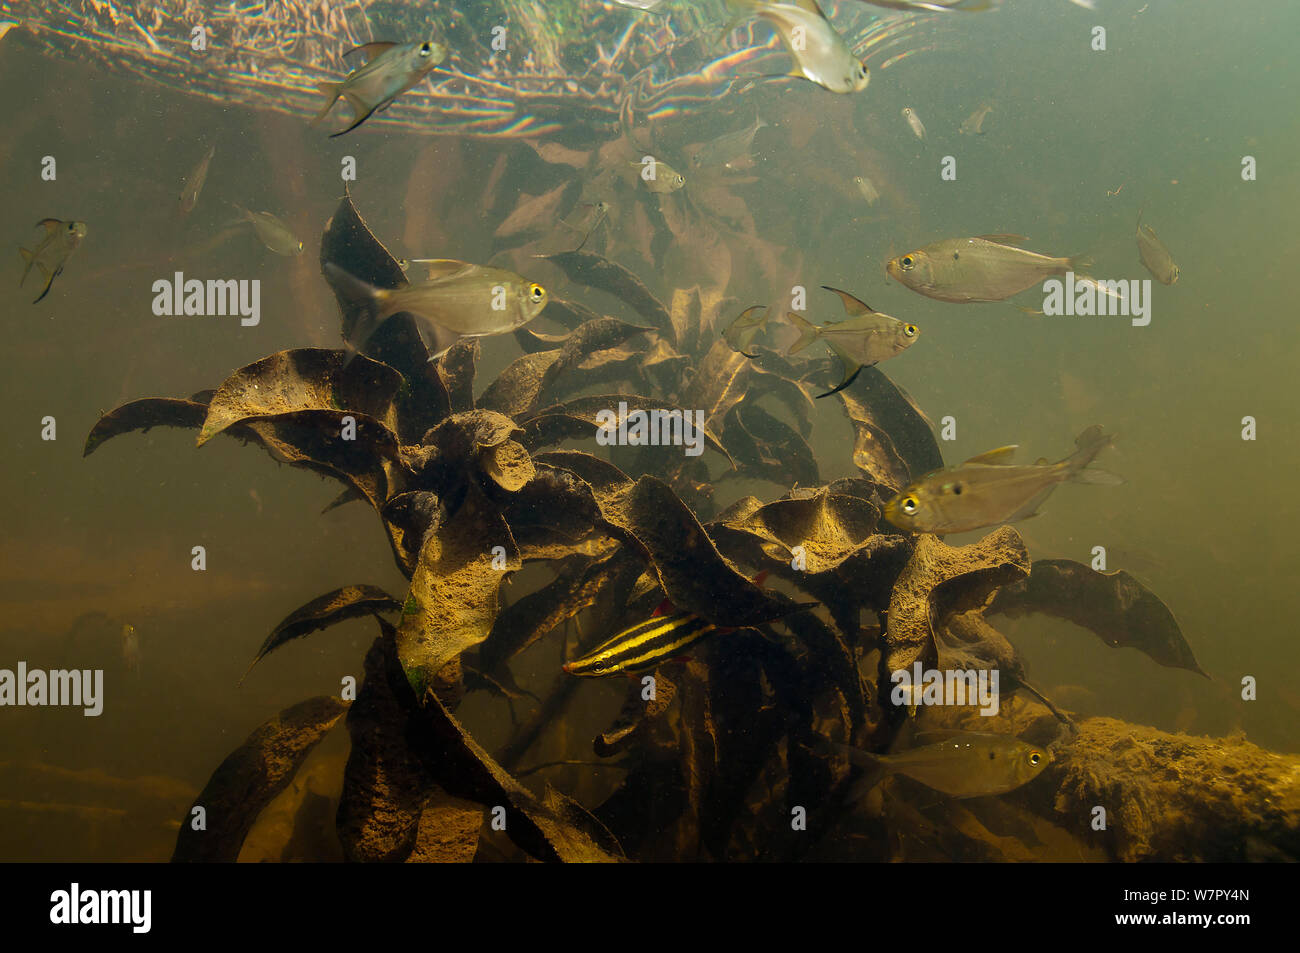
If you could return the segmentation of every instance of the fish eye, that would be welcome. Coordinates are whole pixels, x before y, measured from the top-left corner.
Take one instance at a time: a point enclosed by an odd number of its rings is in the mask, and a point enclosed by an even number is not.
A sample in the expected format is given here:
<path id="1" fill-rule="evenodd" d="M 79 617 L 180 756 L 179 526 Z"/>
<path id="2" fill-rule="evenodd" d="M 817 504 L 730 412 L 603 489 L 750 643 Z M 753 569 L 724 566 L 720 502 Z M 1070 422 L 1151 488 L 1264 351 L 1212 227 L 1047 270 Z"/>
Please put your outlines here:
<path id="1" fill-rule="evenodd" d="M 917 334 L 917 329 L 915 325 L 910 324 L 905 326 L 904 331 L 905 335 L 909 337 L 913 337 Z"/>
<path id="2" fill-rule="evenodd" d="M 915 498 L 911 497 L 907 497 L 902 502 L 901 507 L 904 513 L 908 515 L 912 515 L 916 513 L 918 508 L 918 504 Z"/>
<path id="3" fill-rule="evenodd" d="M 904 270 L 909 270 L 913 268 L 915 263 L 914 258 L 910 255 L 906 255 L 899 261 Z"/>
<path id="4" fill-rule="evenodd" d="M 545 296 L 545 291 L 543 287 L 538 284 L 534 283 L 530 285 L 529 291 L 529 295 L 532 301 L 537 302 L 541 302 Z"/>
<path id="5" fill-rule="evenodd" d="M 951 488 L 954 495 L 961 495 L 965 487 L 960 483 L 954 483 Z"/>
<path id="6" fill-rule="evenodd" d="M 1041 753 L 1034 751 L 1029 754 L 1029 761 L 1032 766 L 1037 766 L 1041 762 L 1042 758 Z"/>
<path id="7" fill-rule="evenodd" d="M 865 63 L 859 63 L 858 70 L 858 75 L 863 78 L 869 74 L 869 69 Z"/>
<path id="8" fill-rule="evenodd" d="M 427 56 L 431 55 L 432 50 L 430 42 L 423 42 L 419 49 L 419 54 L 422 56 Z"/>

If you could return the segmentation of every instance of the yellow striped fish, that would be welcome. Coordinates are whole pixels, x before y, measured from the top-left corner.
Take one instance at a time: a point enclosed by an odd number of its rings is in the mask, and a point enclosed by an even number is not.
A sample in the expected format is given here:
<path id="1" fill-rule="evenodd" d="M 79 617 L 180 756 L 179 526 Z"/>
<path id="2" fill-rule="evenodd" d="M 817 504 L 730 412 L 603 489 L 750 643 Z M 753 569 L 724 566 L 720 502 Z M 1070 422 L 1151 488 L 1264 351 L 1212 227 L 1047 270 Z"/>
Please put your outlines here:
<path id="1" fill-rule="evenodd" d="M 670 614 L 658 614 L 619 633 L 581 658 L 563 665 L 563 671 L 574 676 L 597 677 L 615 674 L 633 674 L 653 670 L 667 660 L 679 657 L 682 651 L 712 634 L 725 630 L 690 612 L 674 612 Z"/>

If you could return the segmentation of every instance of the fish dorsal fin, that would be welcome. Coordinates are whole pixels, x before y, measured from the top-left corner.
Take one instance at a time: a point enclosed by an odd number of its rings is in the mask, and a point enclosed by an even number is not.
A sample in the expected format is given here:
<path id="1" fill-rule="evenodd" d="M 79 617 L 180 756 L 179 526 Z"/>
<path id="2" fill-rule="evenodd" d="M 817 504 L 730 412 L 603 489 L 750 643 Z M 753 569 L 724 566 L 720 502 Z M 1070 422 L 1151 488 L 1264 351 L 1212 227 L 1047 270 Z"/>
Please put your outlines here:
<path id="1" fill-rule="evenodd" d="M 957 729 L 929 729 L 915 731 L 909 747 L 921 747 L 951 741 L 968 741 L 975 737 L 980 737 L 978 733 Z"/>
<path id="2" fill-rule="evenodd" d="M 397 42 L 377 41 L 355 47 L 345 52 L 342 56 L 345 58 L 355 53 L 361 53 L 364 58 L 364 62 L 368 63 L 381 54 L 399 45 Z"/>
<path id="3" fill-rule="evenodd" d="M 655 618 L 676 613 L 676 608 L 671 600 L 665 597 L 652 613 L 651 618 Z"/>
<path id="4" fill-rule="evenodd" d="M 856 316 L 874 313 L 873 309 L 852 295 L 838 289 L 828 286 L 821 286 L 826 290 L 836 293 L 841 299 L 845 308 L 846 313 L 850 316 Z"/>
<path id="5" fill-rule="evenodd" d="M 825 15 L 815 0 L 795 0 L 794 5 L 807 12 L 815 15 L 821 18 L 825 19 Z"/>
<path id="6" fill-rule="evenodd" d="M 999 244 L 1016 246 L 1023 245 L 1028 239 L 1024 236 L 1008 233 L 997 233 L 977 236 L 980 239 Z"/>
<path id="7" fill-rule="evenodd" d="M 450 259 L 409 259 L 408 263 L 421 265 L 427 267 L 427 279 L 432 280 L 448 277 L 466 268 L 472 267 L 471 263 Z"/>
<path id="8" fill-rule="evenodd" d="M 60 220 L 52 218 L 41 219 L 37 224 L 37 227 L 44 227 L 48 233 L 58 230 L 63 224 Z"/>
<path id="9" fill-rule="evenodd" d="M 1018 448 L 1018 445 L 1007 445 L 977 455 L 965 461 L 965 464 L 974 464 L 995 465 L 1007 463 Z"/>

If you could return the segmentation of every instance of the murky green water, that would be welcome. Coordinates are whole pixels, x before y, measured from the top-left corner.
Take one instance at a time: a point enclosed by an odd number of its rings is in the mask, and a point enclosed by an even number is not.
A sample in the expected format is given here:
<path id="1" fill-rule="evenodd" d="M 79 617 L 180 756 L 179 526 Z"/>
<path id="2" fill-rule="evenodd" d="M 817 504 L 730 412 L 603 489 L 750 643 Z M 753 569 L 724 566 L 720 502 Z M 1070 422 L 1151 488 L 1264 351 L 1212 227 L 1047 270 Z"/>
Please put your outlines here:
<path id="1" fill-rule="evenodd" d="M 338 140 L 292 116 L 194 96 L 39 53 L 16 31 L 0 40 L 2 228 L 13 251 L 3 282 L 8 343 L 0 390 L 5 534 L 0 542 L 0 666 L 104 668 L 107 689 L 102 717 L 56 708 L 0 708 L 0 758 L 13 781 L 0 796 L 0 855 L 7 859 L 167 859 L 185 809 L 223 758 L 274 712 L 356 676 L 376 630 L 372 619 L 350 620 L 279 649 L 238 684 L 257 647 L 280 618 L 325 591 L 363 581 L 402 595 L 407 588 L 373 513 L 361 503 L 320 515 L 339 487 L 227 438 L 194 449 L 194 431 L 161 428 L 117 438 L 83 460 L 83 440 L 101 413 L 141 396 L 189 396 L 276 350 L 339 346 L 338 309 L 318 266 L 319 235 L 340 200 L 343 157 L 357 160 L 351 193 L 362 216 L 395 256 L 452 258 L 511 266 L 562 295 L 635 321 L 636 315 L 493 235 L 520 200 L 574 182 L 566 202 L 607 197 L 616 207 L 585 249 L 623 264 L 664 300 L 696 284 L 741 306 L 784 302 L 794 285 L 806 286 L 813 321 L 840 316 L 828 284 L 924 329 L 921 340 L 882 368 L 936 424 L 954 417 L 956 438 L 939 444 L 949 465 L 1000 444 L 1020 444 L 1022 459 L 1061 458 L 1084 427 L 1101 422 L 1119 441 L 1098 462 L 1127 479 L 1122 487 L 1064 485 L 1021 530 L 1032 557 L 1091 561 L 1094 546 L 1108 548 L 1108 569 L 1129 569 L 1170 607 L 1209 680 L 1103 643 L 1081 628 L 1042 615 L 999 621 L 1037 687 L 1068 709 L 1201 736 L 1240 733 L 1265 749 L 1298 752 L 1300 650 L 1294 637 L 1297 505 L 1292 476 L 1300 466 L 1291 381 L 1300 351 L 1291 292 L 1298 185 L 1294 39 L 1300 16 L 1290 5 L 1103 1 L 1099 13 L 1054 0 L 1010 0 L 996 13 L 951 16 L 910 42 L 937 47 L 878 69 L 864 92 L 840 97 L 806 82 L 777 81 L 635 125 L 634 140 L 465 138 L 372 124 Z M 1035 289 L 1002 303 L 958 305 L 927 299 L 885 278 L 887 258 L 942 238 L 1011 231 L 1045 254 L 1090 254 L 1098 278 L 1145 278 L 1133 235 L 1142 204 L 1182 270 L 1175 286 L 1154 286 L 1148 327 L 1117 317 L 1028 316 L 1043 298 Z M 151 285 L 173 275 L 261 280 L 261 323 L 243 328 L 236 317 L 156 317 Z M 523 760 L 591 759 L 590 737 L 608 727 L 627 690 L 621 678 L 583 684 L 563 719 Z M 48 217 L 86 221 L 89 235 L 39 305 L 15 249 L 39 238 L 31 224 Z M 752 169 L 693 176 L 686 147 L 748 124 L 757 113 L 772 125 L 756 135 Z M 834 400 L 816 401 L 811 443 L 824 482 L 855 475 L 850 428 Z M 277 257 L 234 223 L 233 203 L 275 212 L 307 245 L 301 257 Z M 506 703 L 477 691 L 455 713 L 490 753 L 514 733 Z M 619 167 L 647 148 L 689 174 L 684 192 L 659 197 L 634 188 Z M 535 773 L 594 810 L 622 780 L 622 771 L 568 766 Z M 337 799 L 348 738 L 340 726 L 312 756 L 297 785 Z M 519 685 L 545 695 L 564 655 L 558 628 L 513 663 Z M 719 457 L 706 457 L 715 485 L 711 516 L 746 493 L 774 501 L 791 486 L 723 476 Z M 196 211 L 183 219 L 176 208 L 182 181 L 212 142 L 218 150 Z M 522 352 L 509 335 L 482 340 L 478 391 Z M 277 859 L 291 822 L 268 813 L 244 856 Z M 123 621 L 136 627 L 142 656 L 138 673 L 123 665 L 117 633 Z M 981 137 L 958 135 L 958 125 L 983 102 L 994 105 Z M 532 565 L 505 590 L 511 602 L 549 577 Z M 883 197 L 870 207 L 854 189 L 854 175 L 869 175 Z M 928 132 L 918 141 L 899 113 L 910 105 Z M 1259 679 L 1258 701 L 1240 700 L 1244 677 Z M 1094 25 L 1107 28 L 1106 51 L 1089 49 Z M 192 546 L 206 547 L 207 571 L 191 570 Z M 1258 179 L 1242 181 L 1243 156 L 1257 159 Z M 307 856 L 337 857 L 326 836 Z M 1245 416 L 1257 420 L 1258 439 L 1241 439 Z M 44 417 L 55 419 L 56 440 L 41 439 Z M 523 721 L 537 706 L 526 697 L 514 703 Z M 55 180 L 41 178 L 45 156 L 57 161 Z M 544 313 L 533 330 L 563 333 Z M 940 177 L 945 156 L 955 159 L 955 180 Z M 842 1 L 832 20 L 864 12 Z M 589 438 L 565 446 L 595 452 Z"/>

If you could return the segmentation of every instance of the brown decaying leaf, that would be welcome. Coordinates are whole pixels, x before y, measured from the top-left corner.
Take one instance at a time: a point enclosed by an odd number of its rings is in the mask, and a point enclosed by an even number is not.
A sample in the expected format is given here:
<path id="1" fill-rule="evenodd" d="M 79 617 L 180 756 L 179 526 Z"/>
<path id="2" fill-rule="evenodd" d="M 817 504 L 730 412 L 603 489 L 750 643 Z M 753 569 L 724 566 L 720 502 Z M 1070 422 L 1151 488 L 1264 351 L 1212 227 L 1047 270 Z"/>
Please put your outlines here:
<path id="1" fill-rule="evenodd" d="M 1006 587 L 998 593 L 987 613 L 1014 616 L 1030 612 L 1040 612 L 1060 617 L 1092 631 L 1109 646 L 1135 648 L 1163 666 L 1182 668 L 1210 677 L 1200 668 L 1170 609 L 1137 579 L 1123 570 L 1102 573 L 1070 559 L 1034 560 L 1028 579 Z"/>
<path id="2" fill-rule="evenodd" d="M 835 394 L 843 405 L 854 429 L 855 440 L 852 458 L 854 464 L 868 479 L 886 486 L 896 492 L 908 484 L 912 476 L 910 468 L 897 449 L 888 431 L 873 422 L 868 408 L 849 388 Z"/>
<path id="3" fill-rule="evenodd" d="M 888 625 L 884 635 L 886 649 L 882 657 L 881 678 L 887 681 L 891 672 L 911 668 L 914 662 L 926 663 L 936 658 L 935 629 L 944 623 L 946 614 L 983 608 L 994 591 L 1029 575 L 1029 559 L 1023 541 L 1014 529 L 1004 526 L 990 533 L 978 542 L 963 547 L 951 547 L 928 533 L 918 537 L 912 556 L 895 582 L 888 610 Z"/>
<path id="4" fill-rule="evenodd" d="M 487 638 L 497 615 L 500 585 L 508 572 L 517 571 L 522 565 L 518 548 L 500 510 L 472 485 L 455 514 L 427 532 L 404 606 L 397 641 L 399 659 L 413 685 L 428 685 L 444 666 Z M 504 550 L 504 569 L 493 568 L 495 546 Z"/>
<path id="5" fill-rule="evenodd" d="M 393 627 L 381 621 L 381 633 L 372 644 L 365 657 L 364 676 L 346 722 L 352 743 L 346 764 L 336 822 L 336 826 L 346 860 L 366 862 L 402 862 L 415 846 L 422 810 L 434 784 L 420 759 L 410 751 L 403 733 L 408 713 L 393 689 L 387 672 L 395 634 Z"/>
<path id="6" fill-rule="evenodd" d="M 547 256 L 547 260 L 553 262 L 561 268 L 570 279 L 614 295 L 625 302 L 663 334 L 673 336 L 673 325 L 670 315 L 660 300 L 654 296 L 639 278 L 623 266 L 591 253 L 576 251 Z"/>
<path id="7" fill-rule="evenodd" d="M 750 542 L 744 551 L 752 564 L 761 564 L 763 557 L 788 566 L 793 561 L 795 547 L 802 547 L 803 569 L 790 571 L 815 575 L 837 568 L 856 551 L 860 545 L 875 533 L 880 517 L 879 509 L 868 500 L 831 491 L 824 486 L 809 496 L 782 499 L 762 505 L 755 497 L 743 498 L 709 528 L 717 540 L 733 534 L 744 538 L 739 543 Z"/>
<path id="8" fill-rule="evenodd" d="M 189 400 L 162 398 L 145 398 L 126 403 L 105 414 L 94 424 L 86 440 L 83 456 L 88 456 L 107 440 L 124 433 L 136 431 L 146 432 L 156 426 L 199 429 L 207 415 L 207 404 Z"/>
<path id="9" fill-rule="evenodd" d="M 532 477 L 508 502 L 503 512 L 517 542 L 525 556 L 531 551 L 543 551 L 553 543 L 565 552 L 589 537 L 601 521 L 600 506 L 588 484 L 569 470 L 538 463 Z"/>
<path id="10" fill-rule="evenodd" d="M 672 677 L 660 671 L 655 673 L 655 691 L 653 699 L 647 700 L 643 698 L 643 688 L 640 680 L 629 681 L 623 705 L 611 726 L 596 737 L 593 743 L 594 753 L 601 758 L 611 757 L 635 742 L 653 724 L 664 716 L 676 695 L 676 684 Z"/>
<path id="11" fill-rule="evenodd" d="M 480 397 L 478 404 L 479 409 L 495 411 L 510 417 L 519 417 L 533 408 L 541 390 L 545 373 L 559 358 L 561 353 L 559 348 L 521 355 L 497 376 Z"/>
<path id="12" fill-rule="evenodd" d="M 338 623 L 348 619 L 401 608 L 401 602 L 379 587 L 361 584 L 337 589 L 313 600 L 296 610 L 278 624 L 260 647 L 248 670 L 268 654 L 287 642 Z"/>
<path id="13" fill-rule="evenodd" d="M 396 438 L 385 426 L 362 414 L 331 410 L 311 410 L 281 415 L 274 419 L 252 419 L 226 428 L 222 432 L 239 440 L 260 444 L 276 461 L 305 468 L 345 483 L 349 490 L 379 507 L 390 492 L 399 488 L 404 476 L 390 458 L 396 455 Z M 156 426 L 201 426 L 200 414 L 206 416 L 208 407 L 200 402 L 160 398 L 149 398 L 130 402 L 105 415 L 94 425 L 87 439 L 84 455 L 91 453 L 111 437 Z M 357 429 L 357 440 L 340 440 L 343 416 L 353 416 Z"/>
<path id="14" fill-rule="evenodd" d="M 514 239 L 522 241 L 538 237 L 551 229 L 559 217 L 558 213 L 564 204 L 567 191 L 575 192 L 581 188 L 581 182 L 575 179 L 560 184 L 541 195 L 522 195 L 510 215 L 498 225 L 493 234 L 496 239 Z"/>
<path id="15" fill-rule="evenodd" d="M 720 426 L 731 409 L 747 396 L 749 385 L 749 360 L 732 350 L 721 338 L 713 343 L 693 375 L 682 396 L 682 402 L 685 407 L 704 411 L 707 426 Z"/>
<path id="16" fill-rule="evenodd" d="M 408 736 L 415 752 L 422 758 L 430 775 L 451 795 L 505 808 L 505 831 L 512 841 L 532 856 L 545 861 L 576 862 L 614 862 L 624 859 L 612 835 L 589 812 L 567 799 L 550 806 L 536 798 L 488 755 L 469 735 L 435 694 L 428 692 L 419 708 L 410 714 L 414 723 Z"/>
<path id="17" fill-rule="evenodd" d="M 437 362 L 438 373 L 447 391 L 452 414 L 467 412 L 474 409 L 474 397 L 473 392 L 476 364 L 481 350 L 478 338 L 471 337 L 458 339 Z"/>
<path id="18" fill-rule="evenodd" d="M 597 414 L 604 410 L 618 416 L 621 404 L 626 404 L 628 416 L 639 411 L 645 412 L 658 411 L 687 413 L 687 411 L 655 398 L 631 394 L 615 394 L 581 397 L 543 409 L 520 424 L 525 434 L 522 442 L 531 450 L 558 443 L 566 439 L 588 436 L 593 439 L 598 428 Z M 734 468 L 735 463 L 723 445 L 707 425 L 701 430 L 706 444 L 726 456 Z M 681 448 L 672 448 L 674 453 L 681 452 Z M 615 425 L 621 425 L 623 418 Z"/>
<path id="19" fill-rule="evenodd" d="M 662 588 L 678 609 L 695 613 L 721 626 L 752 626 L 779 618 L 789 613 L 789 605 L 746 578 L 723 557 L 691 511 L 664 482 L 647 474 L 634 484 L 610 495 L 602 504 L 604 520 L 637 541 L 649 555 Z"/>
<path id="20" fill-rule="evenodd" d="M 208 414 L 197 441 L 199 446 L 229 426 L 251 418 L 272 418 L 285 414 L 311 410 L 355 412 L 378 421 L 391 430 L 397 429 L 393 400 L 402 384 L 401 374 L 388 366 L 361 356 L 344 366 L 345 355 L 343 351 L 312 348 L 281 351 L 239 369 L 218 387 L 208 406 Z"/>
<path id="21" fill-rule="evenodd" d="M 376 238 L 357 212 L 349 194 L 345 192 L 334 214 L 327 223 L 321 239 L 320 264 L 333 263 L 360 279 L 376 287 L 390 289 L 405 287 L 408 283 L 404 273 L 396 260 Z M 350 338 L 362 310 L 341 295 L 335 294 L 343 316 L 342 335 L 345 339 Z"/>
<path id="22" fill-rule="evenodd" d="M 302 762 L 347 710 L 347 704 L 336 698 L 321 696 L 291 706 L 255 730 L 242 745 L 229 755 L 215 771 L 182 821 L 172 862 L 235 862 L 244 841 L 258 815 L 291 781 Z M 204 830 L 195 830 L 195 808 L 202 807 L 207 825 Z"/>
<path id="23" fill-rule="evenodd" d="M 738 474 L 762 478 L 786 487 L 821 483 L 815 455 L 802 436 L 787 424 L 768 413 L 759 405 L 746 401 L 732 408 L 724 424 L 724 434 L 729 448 L 740 465 Z"/>
<path id="24" fill-rule="evenodd" d="M 507 492 L 515 492 L 534 476 L 534 468 L 530 457 L 516 437 L 523 438 L 524 434 L 511 418 L 492 411 L 476 410 L 452 415 L 424 436 L 423 445 L 407 457 L 407 463 L 418 475 L 419 485 L 434 489 L 445 499 L 456 499 L 467 483 L 475 482 L 477 474 L 481 473 Z"/>

